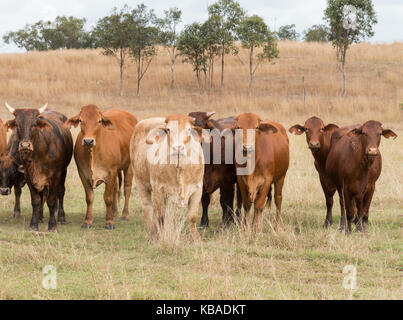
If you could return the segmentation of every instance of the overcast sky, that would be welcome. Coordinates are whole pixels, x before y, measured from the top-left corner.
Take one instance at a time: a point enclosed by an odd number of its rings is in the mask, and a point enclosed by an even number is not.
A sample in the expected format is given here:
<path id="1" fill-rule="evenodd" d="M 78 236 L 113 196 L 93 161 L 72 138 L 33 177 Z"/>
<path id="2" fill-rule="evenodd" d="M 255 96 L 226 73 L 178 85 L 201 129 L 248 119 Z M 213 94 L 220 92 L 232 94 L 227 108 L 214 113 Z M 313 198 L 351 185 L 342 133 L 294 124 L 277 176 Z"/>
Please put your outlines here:
<path id="1" fill-rule="evenodd" d="M 207 16 L 207 5 L 213 3 L 215 0 L 145 0 L 141 1 L 125 0 L 0 0 L 0 35 L 3 36 L 5 32 L 19 29 L 28 23 L 33 23 L 39 20 L 52 20 L 59 15 L 70 15 L 87 18 L 88 27 L 95 24 L 99 18 L 109 14 L 113 6 L 122 7 L 125 3 L 134 8 L 138 3 L 144 3 L 149 7 L 154 8 L 158 16 L 163 14 L 163 10 L 175 6 L 181 9 L 183 13 L 183 24 L 189 24 L 195 21 L 203 22 Z M 239 0 L 241 6 L 247 10 L 248 14 L 257 14 L 263 17 L 272 30 L 286 24 L 296 24 L 297 31 L 301 33 L 311 25 L 323 23 L 322 17 L 327 1 L 323 0 Z M 403 0 L 372 0 L 378 17 L 378 23 L 375 29 L 376 33 L 371 42 L 384 42 L 403 41 Z M 12 52 L 19 51 L 15 46 L 4 44 L 1 39 L 0 44 L 0 52 Z"/>

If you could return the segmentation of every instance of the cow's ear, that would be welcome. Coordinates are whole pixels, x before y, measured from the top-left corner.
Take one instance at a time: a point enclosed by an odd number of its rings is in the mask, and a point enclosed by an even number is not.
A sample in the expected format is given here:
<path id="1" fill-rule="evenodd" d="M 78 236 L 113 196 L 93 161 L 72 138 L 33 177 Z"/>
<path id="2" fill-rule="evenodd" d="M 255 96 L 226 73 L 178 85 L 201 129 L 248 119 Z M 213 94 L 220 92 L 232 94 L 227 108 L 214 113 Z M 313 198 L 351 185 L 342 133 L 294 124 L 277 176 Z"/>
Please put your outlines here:
<path id="1" fill-rule="evenodd" d="M 266 132 L 273 131 L 271 132 L 276 133 L 278 132 L 277 128 L 270 124 L 265 122 L 261 122 L 258 127 L 258 130 L 262 132 Z"/>
<path id="2" fill-rule="evenodd" d="M 382 135 L 386 138 L 388 139 L 392 137 L 395 139 L 398 137 L 397 134 L 395 134 L 392 130 L 388 129 L 384 129 L 382 132 Z"/>
<path id="3" fill-rule="evenodd" d="M 77 127 L 79 124 L 79 115 L 77 115 L 69 119 L 64 123 L 64 127 L 68 130 L 70 130 L 72 126 Z"/>
<path id="4" fill-rule="evenodd" d="M 36 128 L 37 128 L 42 131 L 44 129 L 51 128 L 51 125 L 46 121 L 40 118 L 36 120 L 36 125 L 35 123 Z"/>
<path id="5" fill-rule="evenodd" d="M 340 128 L 335 124 L 329 124 L 325 126 L 324 129 L 325 132 L 337 129 Z"/>
<path id="6" fill-rule="evenodd" d="M 104 127 L 110 130 L 114 130 L 115 128 L 115 127 L 112 122 L 112 121 L 107 118 L 103 117 L 102 118 L 102 123 L 103 127 Z"/>
<path id="7" fill-rule="evenodd" d="M 289 132 L 296 135 L 300 135 L 304 133 L 305 131 L 306 133 L 306 129 L 305 127 L 298 124 L 295 125 L 289 128 Z"/>
<path id="8" fill-rule="evenodd" d="M 14 120 L 11 120 L 7 121 L 4 125 L 4 126 L 8 132 L 9 129 L 14 130 L 16 127 L 16 121 Z"/>
<path id="9" fill-rule="evenodd" d="M 19 171 L 17 172 L 24 173 L 25 173 L 25 170 L 23 165 L 19 165 L 17 170 Z"/>

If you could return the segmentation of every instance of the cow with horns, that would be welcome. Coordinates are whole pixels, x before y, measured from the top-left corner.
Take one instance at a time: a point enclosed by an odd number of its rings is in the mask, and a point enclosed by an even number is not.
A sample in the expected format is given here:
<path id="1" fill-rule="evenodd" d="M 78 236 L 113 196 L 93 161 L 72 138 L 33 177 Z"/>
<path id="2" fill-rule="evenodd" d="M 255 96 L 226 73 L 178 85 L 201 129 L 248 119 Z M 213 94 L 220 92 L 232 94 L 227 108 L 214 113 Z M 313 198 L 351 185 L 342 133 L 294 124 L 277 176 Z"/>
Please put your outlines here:
<path id="1" fill-rule="evenodd" d="M 55 216 L 56 211 L 58 211 L 57 221 L 65 225 L 65 214 L 63 206 L 67 168 L 71 160 L 73 151 L 73 141 L 70 132 L 63 127 L 63 123 L 68 119 L 63 115 L 57 112 L 46 110 L 47 104 L 38 109 L 14 109 L 6 103 L 7 109 L 15 118 L 6 122 L 5 128 L 15 130 L 18 146 L 18 150 L 26 181 L 30 191 L 33 212 L 29 230 L 38 231 L 38 224 L 43 212 L 43 206 L 45 198 L 50 212 L 48 227 L 49 232 L 57 232 L 57 224 Z"/>

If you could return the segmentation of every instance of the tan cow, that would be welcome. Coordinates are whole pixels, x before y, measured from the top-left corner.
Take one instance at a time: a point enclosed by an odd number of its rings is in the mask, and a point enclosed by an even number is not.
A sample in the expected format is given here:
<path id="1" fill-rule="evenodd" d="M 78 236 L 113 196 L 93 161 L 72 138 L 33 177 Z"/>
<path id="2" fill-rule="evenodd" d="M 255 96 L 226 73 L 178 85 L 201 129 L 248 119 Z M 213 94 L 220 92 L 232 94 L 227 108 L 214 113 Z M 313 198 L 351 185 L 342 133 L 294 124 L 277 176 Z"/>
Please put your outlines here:
<path id="1" fill-rule="evenodd" d="M 199 240 L 199 235 L 196 228 L 196 223 L 199 204 L 201 200 L 203 188 L 204 160 L 200 143 L 201 129 L 194 127 L 194 119 L 185 115 L 179 114 L 165 118 L 151 118 L 139 122 L 134 131 L 130 148 L 130 152 L 136 186 L 141 198 L 142 207 L 147 225 L 150 240 L 157 240 L 159 236 L 159 229 L 163 227 L 166 210 L 167 200 L 171 201 L 179 207 L 187 207 L 187 214 L 191 236 L 193 241 Z"/>
<path id="2" fill-rule="evenodd" d="M 113 215 L 117 215 L 119 195 L 119 186 L 117 182 L 122 170 L 124 174 L 124 189 L 125 203 L 121 218 L 127 220 L 129 215 L 128 205 L 131 192 L 132 180 L 133 176 L 130 164 L 129 148 L 130 144 L 130 139 L 137 122 L 136 118 L 128 112 L 117 109 L 112 109 L 102 112 L 94 105 L 83 106 L 79 114 L 67 120 L 65 124 L 69 128 L 80 125 L 81 129 L 76 141 L 74 152 L 74 156 L 78 169 L 79 175 L 86 193 L 87 211 L 84 223 L 81 228 L 91 228 L 93 221 L 93 212 L 92 208 L 94 197 L 94 189 L 104 182 L 105 184 L 104 200 L 106 205 L 106 228 L 111 230 L 114 229 Z"/>

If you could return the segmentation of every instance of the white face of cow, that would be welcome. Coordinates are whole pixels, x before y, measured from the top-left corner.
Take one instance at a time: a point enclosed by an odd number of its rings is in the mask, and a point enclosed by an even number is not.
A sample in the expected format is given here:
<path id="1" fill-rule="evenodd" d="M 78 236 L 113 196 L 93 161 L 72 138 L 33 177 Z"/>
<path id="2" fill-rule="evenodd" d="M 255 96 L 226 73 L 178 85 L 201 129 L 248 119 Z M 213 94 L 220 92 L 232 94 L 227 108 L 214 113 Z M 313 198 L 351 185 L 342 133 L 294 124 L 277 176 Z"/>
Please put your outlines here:
<path id="1" fill-rule="evenodd" d="M 201 150 L 200 143 L 200 137 L 199 130 L 193 126 L 193 118 L 183 115 L 169 116 L 161 127 L 151 130 L 147 138 L 147 143 L 153 145 L 152 152 L 153 163 L 155 163 L 155 157 L 158 156 L 158 162 L 161 164 L 174 164 L 176 165 L 192 163 L 200 163 L 199 156 Z"/>

